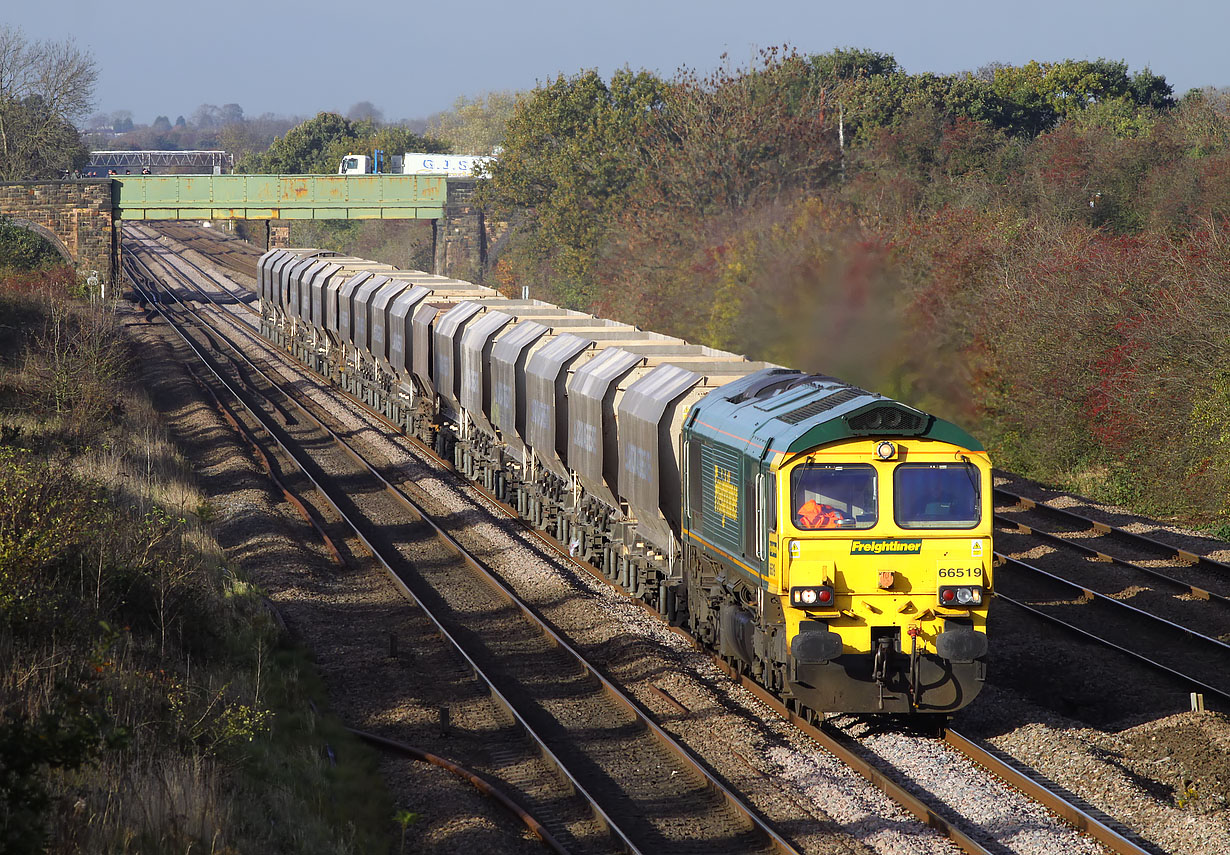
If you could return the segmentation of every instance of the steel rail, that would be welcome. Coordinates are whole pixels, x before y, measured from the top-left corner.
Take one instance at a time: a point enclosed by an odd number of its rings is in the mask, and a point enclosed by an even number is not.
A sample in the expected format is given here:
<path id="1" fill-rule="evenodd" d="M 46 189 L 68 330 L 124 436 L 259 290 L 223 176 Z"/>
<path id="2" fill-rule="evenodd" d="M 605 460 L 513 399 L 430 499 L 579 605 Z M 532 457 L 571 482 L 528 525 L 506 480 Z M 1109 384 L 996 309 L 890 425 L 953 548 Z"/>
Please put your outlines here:
<path id="1" fill-rule="evenodd" d="M 259 278 L 258 262 L 262 253 L 257 247 L 241 239 L 224 237 L 215 230 L 206 230 L 195 226 L 169 225 L 158 226 L 154 225 L 157 221 L 151 221 L 144 224 L 145 228 L 157 234 L 164 235 L 212 259 L 223 266 L 253 279 Z"/>
<path id="2" fill-rule="evenodd" d="M 1077 520 L 1104 534 L 1111 534 L 1130 540 L 1146 543 L 1173 556 L 1176 562 L 1188 565 L 1202 565 L 1220 572 L 1230 572 L 1230 564 L 1179 548 L 1153 537 L 1143 534 L 1128 531 L 1120 527 L 1107 524 L 1065 508 L 1059 508 L 1029 498 L 1000 487 L 995 487 L 992 492 L 1013 500 L 1024 510 L 1038 509 L 1044 512 L 1063 516 Z"/>
<path id="3" fill-rule="evenodd" d="M 1230 656 L 1230 643 L 1217 639 L 1165 618 L 1160 617 L 1145 610 L 1099 592 L 1072 580 L 1037 567 L 1019 559 L 1012 558 L 995 551 L 994 556 L 1006 564 L 1026 569 L 1051 580 L 1079 590 L 1089 598 L 1127 611 L 1144 623 L 1152 625 L 1160 625 L 1166 629 L 1193 639 L 1200 643 L 1209 645 L 1225 654 Z"/>
<path id="4" fill-rule="evenodd" d="M 1095 634 L 1038 608 L 996 591 L 995 597 L 1079 634 L 1088 639 L 1127 655 L 1193 686 L 1230 701 L 1230 690 L 1210 685 L 1197 678 L 1154 660 L 1143 654 Z M 1092 599 L 1108 602 L 1132 611 L 1165 625 L 1166 629 L 1209 642 L 1224 648 L 1230 648 L 1224 643 L 1199 634 L 1179 625 L 1151 615 L 1136 608 L 1088 589 L 1078 584 L 1054 575 L 1019 560 L 995 552 L 995 557 L 1002 561 L 1048 577 L 1054 581 L 1080 591 Z"/>
<path id="5" fill-rule="evenodd" d="M 1128 568 L 1133 571 L 1156 579 L 1172 587 L 1182 589 L 1199 599 L 1217 601 L 1225 605 L 1230 605 L 1230 597 L 1187 583 L 1155 568 L 1144 567 L 1132 561 L 1114 556 L 1055 532 L 1040 529 L 1025 523 L 1017 522 L 1002 514 L 995 514 L 994 519 L 1006 526 L 1014 528 L 1016 533 L 1037 537 L 1092 556 L 1095 560 Z"/>
<path id="6" fill-rule="evenodd" d="M 881 771 L 848 745 L 853 740 L 813 724 L 789 708 L 761 685 L 704 649 L 682 628 L 669 628 L 703 652 L 710 653 L 713 662 L 736 683 L 750 692 L 776 714 L 806 734 L 920 821 L 944 835 L 968 855 L 988 855 L 993 851 L 983 846 Z M 1120 855 L 1150 855 L 1095 818 L 986 750 L 977 750 L 965 756 L 1042 805 L 1078 831 L 1090 834 Z M 504 503 L 480 485 L 466 481 L 465 486 L 482 496 L 493 508 L 551 549 L 561 560 L 630 597 L 630 592 L 589 564 L 570 555 L 565 547 L 548 534 L 531 526 Z M 400 437 L 447 470 L 454 471 L 451 462 L 440 457 L 430 448 L 414 438 L 400 433 L 400 428 L 365 403 L 343 392 L 345 398 L 382 423 L 398 431 Z M 657 610 L 637 599 L 631 600 L 646 612 L 662 619 Z M 958 736 L 952 740 L 945 738 L 956 751 L 970 740 Z M 296 362 L 296 366 L 320 377 L 318 373 Z"/>
<path id="7" fill-rule="evenodd" d="M 494 682 L 434 613 L 430 611 L 393 569 L 358 526 L 314 477 L 300 458 L 276 433 L 257 409 L 246 404 L 241 394 L 161 306 L 156 306 L 156 310 L 229 394 L 242 403 L 256 421 L 261 424 L 267 435 L 297 467 L 321 498 L 350 528 L 401 594 L 410 602 L 418 606 L 432 622 L 438 632 L 466 662 L 474 674 L 487 688 L 488 694 L 518 725 L 534 741 L 543 757 L 590 806 L 601 825 L 632 855 L 641 855 L 641 850 L 634 845 L 572 774 L 502 692 L 497 689 Z M 140 286 L 136 286 L 144 297 L 146 292 Z"/>
<path id="8" fill-rule="evenodd" d="M 1153 855 L 1152 851 L 1144 849 L 1116 830 L 1062 796 L 1047 788 L 1018 768 L 1016 764 L 952 729 L 946 729 L 943 736 L 944 742 L 964 756 L 979 764 L 1010 786 L 1038 802 L 1073 826 L 1079 831 L 1093 837 L 1117 855 Z"/>
<path id="9" fill-rule="evenodd" d="M 141 225 L 128 224 L 125 230 L 140 240 L 155 241 L 161 238 L 173 241 L 188 249 L 210 258 L 233 271 L 254 279 L 258 277 L 257 258 L 253 258 L 250 265 L 245 264 L 241 270 L 228 257 L 236 253 L 230 247 L 204 249 L 203 244 L 220 244 L 225 242 L 218 239 L 195 235 L 186 238 L 178 232 L 186 231 L 186 227 L 168 226 L 160 229 L 146 222 Z M 226 282 L 222 282 L 213 274 L 205 270 L 198 264 L 180 253 L 175 253 L 177 258 L 217 284 L 242 307 L 254 315 L 259 313 L 246 301 L 260 298 L 255 291 L 249 290 L 227 278 Z M 246 242 L 230 241 L 245 246 Z"/>
<path id="10" fill-rule="evenodd" d="M 551 834 L 549 830 L 513 797 L 478 773 L 444 758 L 400 741 L 362 730 L 347 727 L 351 733 L 383 751 L 396 753 L 443 768 L 471 784 L 482 793 L 498 802 L 512 813 L 556 855 L 568 855 L 568 850 Z M 212 400 L 217 410 L 227 422 L 244 440 L 257 456 L 270 479 L 286 499 L 312 527 L 327 547 L 335 563 L 342 567 L 346 564 L 335 544 L 316 518 L 307 509 L 303 503 L 278 477 L 267 454 L 256 439 L 239 418 L 196 373 L 191 366 L 185 366 L 192 379 Z M 284 630 L 287 626 L 272 603 L 266 600 L 266 604 Z"/>
<path id="11" fill-rule="evenodd" d="M 714 663 L 734 682 L 752 694 L 780 717 L 804 733 L 874 786 L 925 825 L 939 832 L 968 855 L 990 855 L 993 851 L 979 843 L 904 787 L 888 776 L 853 747 L 853 740 L 829 728 L 823 728 L 812 723 L 787 706 L 783 702 L 754 680 L 715 656 Z"/>
<path id="12" fill-rule="evenodd" d="M 478 773 L 435 754 L 405 743 L 355 728 L 346 728 L 350 733 L 383 751 L 400 754 L 409 758 L 441 767 L 474 786 L 477 790 L 498 802 L 520 819 L 525 826 L 549 849 L 558 855 L 568 855 L 568 851 L 550 832 L 547 828 L 516 800 Z"/>
<path id="13" fill-rule="evenodd" d="M 795 848 L 782 837 L 669 734 L 665 732 L 639 704 L 619 689 L 516 595 L 509 585 L 499 578 L 438 525 L 420 505 L 387 480 L 356 450 L 300 403 L 294 402 L 303 415 L 370 474 L 410 513 L 426 524 L 472 568 L 478 572 L 529 620 L 533 622 L 554 644 L 574 658 L 581 668 L 601 685 L 607 696 L 618 702 L 637 719 L 681 762 L 694 769 L 712 790 L 723 798 L 724 802 L 764 835 L 775 851 L 783 853 L 796 853 Z M 541 745 L 577 789 L 600 811 L 604 823 L 632 851 L 640 851 L 550 750 L 545 741 L 497 689 L 478 664 L 444 626 L 409 589 L 358 526 L 309 472 L 296 454 L 281 441 L 259 413 L 254 414 L 283 451 L 295 461 L 314 487 L 347 524 L 403 591 L 429 615 L 441 633 L 452 642 L 525 730 Z M 272 385 L 278 384 L 236 348 L 236 353 L 254 371 Z M 218 376 L 231 394 L 242 400 L 229 382 Z M 193 346 L 195 354 L 208 364 L 207 358 Z M 265 339 L 256 337 L 273 352 L 277 352 Z"/>
<path id="14" fill-rule="evenodd" d="M 724 672 L 777 714 L 807 734 L 924 823 L 942 832 L 965 852 L 973 855 L 991 851 L 964 833 L 882 772 L 850 746 L 855 741 L 831 727 L 813 724 L 790 709 L 762 686 L 722 661 L 716 660 Z M 1047 787 L 1007 760 L 955 731 L 946 728 L 942 737 L 945 743 L 1007 784 L 1040 804 L 1078 831 L 1090 835 L 1118 855 L 1152 855 L 1096 817 Z"/>
<path id="15" fill-rule="evenodd" d="M 244 309 L 254 315 L 260 314 L 246 300 L 257 298 L 256 294 L 232 282 L 229 284 L 240 290 L 234 289 L 219 281 L 216 277 L 182 254 L 175 253 L 177 258 L 214 282 Z M 174 236 L 169 229 L 164 231 L 147 225 L 139 226 L 127 224 L 124 231 L 141 241 L 155 242 L 161 237 L 177 242 L 189 249 L 204 255 L 209 255 L 199 248 L 191 245 L 183 238 Z M 141 247 L 143 251 L 148 251 L 148 247 Z M 142 233 L 149 232 L 153 235 Z"/>

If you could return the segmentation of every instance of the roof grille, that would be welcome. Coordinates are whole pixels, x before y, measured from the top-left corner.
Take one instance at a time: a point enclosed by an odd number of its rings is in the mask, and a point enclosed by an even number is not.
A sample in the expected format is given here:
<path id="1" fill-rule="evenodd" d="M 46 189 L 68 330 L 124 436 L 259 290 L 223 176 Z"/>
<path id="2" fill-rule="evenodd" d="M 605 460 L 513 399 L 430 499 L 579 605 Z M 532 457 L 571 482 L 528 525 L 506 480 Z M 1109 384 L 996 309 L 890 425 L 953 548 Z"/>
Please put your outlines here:
<path id="1" fill-rule="evenodd" d="M 796 424 L 828 410 L 868 394 L 863 390 L 851 387 L 811 402 L 787 414 L 780 416 L 780 420 L 789 424 Z"/>
<path id="2" fill-rule="evenodd" d="M 859 432 L 895 433 L 906 434 L 919 432 L 924 427 L 924 418 L 922 414 L 894 406 L 889 405 L 872 408 L 846 420 L 852 431 Z"/>

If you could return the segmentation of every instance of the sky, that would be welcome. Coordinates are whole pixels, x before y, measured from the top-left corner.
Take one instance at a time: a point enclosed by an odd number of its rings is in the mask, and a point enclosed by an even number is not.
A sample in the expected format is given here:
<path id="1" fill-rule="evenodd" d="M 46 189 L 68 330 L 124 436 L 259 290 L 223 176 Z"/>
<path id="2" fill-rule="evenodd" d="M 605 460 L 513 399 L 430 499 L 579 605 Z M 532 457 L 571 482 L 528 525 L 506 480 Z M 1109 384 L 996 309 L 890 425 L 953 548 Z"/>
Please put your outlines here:
<path id="1" fill-rule="evenodd" d="M 875 0 L 864 2 L 809 0 L 471 0 L 462 3 L 371 0 L 366 3 L 327 3 L 316 0 L 255 0 L 229 4 L 139 0 L 116 3 L 76 0 L 7 3 L 0 24 L 19 28 L 29 40 L 73 41 L 91 53 L 99 66 L 96 112 L 132 111 L 134 122 L 146 125 L 159 115 L 190 117 L 199 105 L 239 103 L 247 115 L 311 116 L 324 109 L 345 113 L 353 104 L 369 100 L 389 119 L 421 118 L 450 107 L 458 96 L 475 97 L 490 91 L 530 89 L 538 82 L 592 68 L 606 76 L 625 66 L 670 76 L 682 66 L 706 73 L 726 62 L 736 68 L 748 66 L 760 48 L 787 44 L 803 53 L 823 53 L 838 47 L 859 47 L 892 54 L 907 72 L 955 73 L 988 64 L 1102 58 L 1127 61 L 1131 72 L 1147 67 L 1167 78 L 1178 96 L 1194 87 L 1230 85 L 1230 62 L 1224 46 L 1230 29 L 1230 4 L 1220 0 L 1143 1 L 1035 0 L 1029 3 Z"/>

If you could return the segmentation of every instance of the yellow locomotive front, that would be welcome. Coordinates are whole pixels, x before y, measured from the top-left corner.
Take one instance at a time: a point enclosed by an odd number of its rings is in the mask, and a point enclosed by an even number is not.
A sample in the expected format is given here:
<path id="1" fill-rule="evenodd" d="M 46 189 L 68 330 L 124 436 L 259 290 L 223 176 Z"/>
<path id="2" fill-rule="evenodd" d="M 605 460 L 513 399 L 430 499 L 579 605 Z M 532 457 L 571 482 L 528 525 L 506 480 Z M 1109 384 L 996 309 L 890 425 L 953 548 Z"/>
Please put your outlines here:
<path id="1" fill-rule="evenodd" d="M 951 712 L 967 704 L 977 693 L 985 675 L 986 617 L 991 581 L 990 465 L 984 453 L 930 440 L 847 439 L 783 462 L 777 476 L 778 512 L 769 540 L 777 592 L 782 597 L 785 627 L 791 655 L 790 690 L 811 709 L 905 712 Z"/>
<path id="2" fill-rule="evenodd" d="M 683 428 L 683 566 L 688 622 L 696 637 L 801 711 L 948 715 L 969 703 L 983 687 L 988 647 L 986 618 L 992 583 L 991 464 L 981 444 L 954 424 L 826 376 L 770 368 L 726 385 L 705 397 L 689 414 Z"/>

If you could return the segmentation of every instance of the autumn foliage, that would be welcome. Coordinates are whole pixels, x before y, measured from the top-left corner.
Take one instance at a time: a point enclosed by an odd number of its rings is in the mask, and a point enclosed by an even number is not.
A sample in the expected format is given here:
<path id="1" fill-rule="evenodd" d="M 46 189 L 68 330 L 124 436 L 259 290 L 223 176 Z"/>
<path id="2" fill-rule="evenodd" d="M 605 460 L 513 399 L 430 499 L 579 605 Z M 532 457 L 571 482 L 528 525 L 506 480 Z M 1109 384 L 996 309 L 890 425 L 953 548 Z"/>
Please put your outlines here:
<path id="1" fill-rule="evenodd" d="M 751 67 L 700 76 L 686 71 L 665 82 L 626 72 L 596 104 L 607 105 L 633 79 L 647 97 L 622 119 L 605 105 L 590 113 L 573 97 L 563 125 L 555 115 L 563 93 L 601 92 L 605 84 L 592 73 L 547 84 L 519 102 L 515 126 L 536 128 L 532 140 L 512 133 L 486 192 L 488 203 L 514 202 L 524 216 L 497 268 L 503 283 L 530 283 L 532 294 L 792 367 L 830 372 L 957 420 L 986 440 L 997 462 L 1008 469 L 1159 513 L 1215 522 L 1227 517 L 1230 386 L 1230 238 L 1230 119 L 1216 93 L 1191 93 L 1176 103 L 1163 76 L 1103 60 L 988 67 L 967 75 L 907 75 L 886 55 L 854 50 L 808 57 L 781 50 L 765 52 Z M 603 164 L 615 165 L 619 181 L 597 186 L 590 176 Z M 569 147 L 566 158 L 549 156 L 550 145 Z"/>

